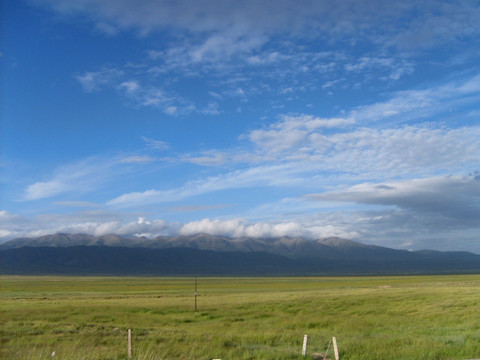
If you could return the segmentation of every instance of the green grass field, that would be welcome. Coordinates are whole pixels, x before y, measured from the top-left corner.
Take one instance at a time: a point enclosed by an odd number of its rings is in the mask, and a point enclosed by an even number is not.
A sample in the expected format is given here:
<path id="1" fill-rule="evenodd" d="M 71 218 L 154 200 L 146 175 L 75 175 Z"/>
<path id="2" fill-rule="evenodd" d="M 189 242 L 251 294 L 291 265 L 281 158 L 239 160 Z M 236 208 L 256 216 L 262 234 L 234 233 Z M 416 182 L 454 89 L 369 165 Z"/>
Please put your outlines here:
<path id="1" fill-rule="evenodd" d="M 332 336 L 336 336 L 341 359 L 480 359 L 480 275 L 436 276 L 333 278 L 198 278 L 198 313 L 194 312 L 194 278 L 116 278 L 82 277 L 0 277 L 1 291 L 1 336 L 0 359 L 53 359 L 73 359 L 127 359 L 127 328 L 133 331 L 133 359 L 300 359 L 304 334 L 309 334 L 308 359 L 313 358 L 312 353 L 324 353 Z M 329 354 L 333 358 L 331 346 Z"/>

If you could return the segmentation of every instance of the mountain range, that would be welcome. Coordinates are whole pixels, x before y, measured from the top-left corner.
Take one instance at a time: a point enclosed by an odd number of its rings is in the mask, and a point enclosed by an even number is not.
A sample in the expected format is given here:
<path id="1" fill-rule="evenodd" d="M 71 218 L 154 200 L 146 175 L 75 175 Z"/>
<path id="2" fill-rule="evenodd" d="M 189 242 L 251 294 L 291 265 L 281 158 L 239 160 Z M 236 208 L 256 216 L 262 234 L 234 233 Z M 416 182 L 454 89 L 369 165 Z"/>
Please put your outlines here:
<path id="1" fill-rule="evenodd" d="M 298 275 L 378 275 L 456 273 L 480 273 L 480 255 L 464 252 L 441 252 L 429 250 L 417 251 L 399 250 L 365 244 L 338 238 L 312 240 L 289 237 L 267 238 L 234 238 L 204 234 L 185 236 L 161 236 L 153 239 L 124 237 L 112 234 L 97 237 L 85 234 L 65 234 L 61 233 L 34 238 L 19 238 L 0 245 L 0 274 L 54 274 L 77 275 L 147 275 L 155 276 L 174 275 L 263 275 L 289 276 Z"/>

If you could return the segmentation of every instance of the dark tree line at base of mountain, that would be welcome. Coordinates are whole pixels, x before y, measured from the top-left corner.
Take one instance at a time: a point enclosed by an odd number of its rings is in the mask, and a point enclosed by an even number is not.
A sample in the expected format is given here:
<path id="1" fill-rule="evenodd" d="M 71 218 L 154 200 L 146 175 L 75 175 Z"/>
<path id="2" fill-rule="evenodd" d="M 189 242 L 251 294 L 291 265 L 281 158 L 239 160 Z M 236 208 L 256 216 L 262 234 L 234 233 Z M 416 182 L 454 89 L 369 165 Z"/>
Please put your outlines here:
<path id="1" fill-rule="evenodd" d="M 6 274 L 109 275 L 155 276 L 178 275 L 210 275 L 214 276 L 243 275 L 269 276 L 322 275 L 383 275 L 406 274 L 480 273 L 480 255 L 464 252 L 410 251 L 392 249 L 362 244 L 336 238 L 324 239 L 315 241 L 293 238 L 259 239 L 234 239 L 203 234 L 187 237 L 163 237 L 151 240 L 147 239 L 130 239 L 111 235 L 97 238 L 87 235 L 58 234 L 34 239 L 16 239 L 0 246 L 0 273 Z"/>

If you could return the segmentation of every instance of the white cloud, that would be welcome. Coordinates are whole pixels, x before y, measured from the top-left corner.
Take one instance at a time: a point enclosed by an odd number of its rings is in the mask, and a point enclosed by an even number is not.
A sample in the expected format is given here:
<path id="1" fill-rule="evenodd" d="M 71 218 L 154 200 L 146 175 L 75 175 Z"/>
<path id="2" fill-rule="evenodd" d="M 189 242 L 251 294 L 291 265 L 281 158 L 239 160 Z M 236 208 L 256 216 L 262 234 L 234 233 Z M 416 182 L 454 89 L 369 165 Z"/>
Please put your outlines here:
<path id="1" fill-rule="evenodd" d="M 287 60 L 291 58 L 289 55 L 285 55 L 280 53 L 277 51 L 271 51 L 258 55 L 254 55 L 247 58 L 247 63 L 251 65 L 268 65 L 276 62 L 281 61 Z"/>
<path id="2" fill-rule="evenodd" d="M 220 152 L 212 151 L 208 151 L 203 153 L 198 156 L 189 156 L 183 157 L 183 161 L 185 161 L 199 165 L 206 166 L 217 166 L 222 165 L 226 163 L 228 159 L 227 154 Z"/>
<path id="3" fill-rule="evenodd" d="M 141 106 L 157 108 L 161 110 L 168 115 L 185 115 L 191 113 L 195 108 L 189 101 L 171 91 L 165 90 L 154 85 L 152 86 L 147 86 L 128 94 L 129 98 Z"/>
<path id="4" fill-rule="evenodd" d="M 275 34 L 279 33 L 304 34 L 315 36 L 342 38 L 346 36 L 362 38 L 371 36 L 374 41 L 409 49 L 436 45 L 479 34 L 478 25 L 479 9 L 475 2 L 469 1 L 448 4 L 442 1 L 430 1 L 422 3 L 419 10 L 418 4 L 413 1 L 404 1 L 400 3 L 386 4 L 379 0 L 361 4 L 351 0 L 345 0 L 333 2 L 309 0 L 300 3 L 287 0 L 278 1 L 274 3 L 253 1 L 224 1 L 218 0 L 193 2 L 186 0 L 171 2 L 139 2 L 132 0 L 67 0 L 63 1 L 49 0 L 36 0 L 40 4 L 47 4 L 59 13 L 67 15 L 79 13 L 87 14 L 92 21 L 112 33 L 117 29 L 137 29 L 143 34 L 158 30 L 186 31 L 191 33 L 226 34 L 233 32 L 243 34 Z M 210 48 L 223 42 L 217 43 L 214 35 L 204 47 Z M 239 43 L 246 41 L 237 35 Z"/>
<path id="5" fill-rule="evenodd" d="M 427 126 L 407 126 L 396 129 L 390 129 L 380 130 L 364 128 L 360 128 L 348 133 L 339 133 L 328 136 L 313 134 L 312 142 L 319 141 L 323 146 L 328 145 L 328 150 L 323 153 L 316 153 L 321 161 L 323 156 L 329 157 L 324 159 L 326 167 L 339 171 L 343 169 L 347 172 L 368 174 L 379 177 L 392 177 L 409 174 L 433 173 L 437 171 L 468 171 L 473 164 L 478 163 L 478 151 L 479 144 L 475 140 L 480 134 L 480 127 L 467 127 L 455 129 L 431 128 Z"/>
<path id="6" fill-rule="evenodd" d="M 103 22 L 98 22 L 95 26 L 97 30 L 98 30 L 102 33 L 106 34 L 107 36 L 111 36 L 116 35 L 119 31 L 118 27 L 114 26 L 114 25 Z"/>
<path id="7" fill-rule="evenodd" d="M 200 233 L 206 233 L 216 235 L 230 235 L 235 236 L 235 234 L 239 233 L 239 228 L 243 228 L 243 220 L 239 219 L 234 219 L 222 221 L 223 220 L 217 220 L 203 219 L 203 220 L 191 222 L 183 225 L 179 232 L 184 235 L 190 235 Z"/>
<path id="8" fill-rule="evenodd" d="M 60 178 L 44 182 L 39 182 L 32 184 L 28 186 L 25 192 L 24 199 L 27 200 L 35 200 L 54 196 L 68 191 L 72 189 L 73 184 L 71 184 L 72 177 L 65 175 L 60 175 Z"/>
<path id="9" fill-rule="evenodd" d="M 288 237 L 302 237 L 310 239 L 316 239 L 336 236 L 346 238 L 350 238 L 357 234 L 354 232 L 347 232 L 342 229 L 329 225 L 303 224 L 295 221 L 277 222 L 256 222 L 252 223 L 248 222 L 243 219 L 234 219 L 228 220 L 210 219 L 206 218 L 198 221 L 194 221 L 183 225 L 179 232 L 184 235 L 190 235 L 200 233 L 204 233 L 236 237 L 252 237 L 257 238 L 290 236 Z"/>
<path id="10" fill-rule="evenodd" d="M 230 207 L 232 205 L 224 204 L 216 204 L 212 205 L 186 205 L 174 206 L 169 209 L 170 210 L 174 212 L 180 212 L 178 213 L 189 212 L 205 211 L 217 209 L 222 209 Z"/>
<path id="11" fill-rule="evenodd" d="M 117 214 L 111 214 L 100 211 L 95 211 L 75 213 L 71 215 L 59 214 L 47 214 L 28 217 L 9 213 L 5 211 L 0 211 L 0 243 L 18 237 L 34 237 L 57 233 L 83 233 L 98 236 L 114 233 L 114 234 L 126 236 L 146 236 L 151 238 L 162 235 L 173 235 L 178 234 L 181 225 L 173 222 L 169 223 L 160 219 L 148 220 L 143 217 L 133 220 L 128 216 L 121 216 Z"/>
<path id="12" fill-rule="evenodd" d="M 218 102 L 211 102 L 203 109 L 199 110 L 199 112 L 205 115 L 218 115 L 220 114 Z"/>
<path id="13" fill-rule="evenodd" d="M 95 208 L 101 206 L 100 204 L 84 201 L 57 201 L 53 203 L 56 205 L 57 205 L 69 207 L 91 208 Z"/>
<path id="14" fill-rule="evenodd" d="M 135 192 L 124 194 L 109 201 L 106 205 L 113 206 L 134 206 L 148 204 L 160 202 L 166 202 L 181 199 L 183 195 L 180 193 L 177 197 L 173 197 L 174 191 L 148 190 L 141 192 Z"/>
<path id="15" fill-rule="evenodd" d="M 15 214 L 13 214 L 5 210 L 0 210 L 0 224 L 5 225 L 9 223 L 15 223 L 16 221 L 17 220 L 22 219 L 22 216 Z"/>
<path id="16" fill-rule="evenodd" d="M 381 57 L 363 56 L 354 63 L 347 62 L 344 66 L 344 68 L 347 72 L 364 73 L 367 78 L 370 76 L 384 80 L 399 80 L 403 75 L 412 73 L 413 69 L 413 64 L 405 60 L 398 60 L 393 58 Z"/>
<path id="17" fill-rule="evenodd" d="M 348 71 L 360 71 L 366 69 L 364 68 L 378 67 L 376 66 L 387 67 L 392 67 L 393 59 L 387 58 L 365 57 L 361 57 L 356 64 L 346 64 L 344 68 Z"/>
<path id="18" fill-rule="evenodd" d="M 249 155 L 243 154 L 245 160 L 268 162 L 266 161 L 303 161 L 297 165 L 303 167 L 307 166 L 317 170 L 332 170 L 354 174 L 367 174 L 371 176 L 397 176 L 409 173 L 428 173 L 438 171 L 469 171 L 469 168 L 480 161 L 480 144 L 477 140 L 480 135 L 480 127 L 461 127 L 454 129 L 439 127 L 428 124 L 381 129 L 358 127 L 351 118 L 320 119 L 305 115 L 296 117 L 286 116 L 266 129 L 253 130 L 247 135 L 257 150 Z"/>
<path id="19" fill-rule="evenodd" d="M 153 220 L 149 221 L 142 217 L 141 217 L 135 222 L 131 222 L 123 225 L 113 232 L 120 235 L 131 235 L 151 237 L 160 235 L 171 234 L 174 227 L 163 220 Z"/>
<path id="20" fill-rule="evenodd" d="M 259 129 L 251 131 L 247 137 L 256 145 L 268 152 L 280 152 L 300 146 L 303 148 L 309 142 L 308 137 L 314 133 L 314 131 L 326 128 L 331 128 L 342 127 L 353 124 L 354 120 L 346 118 L 335 118 L 327 119 L 315 117 L 308 115 L 282 116 L 279 122 L 271 124 L 267 129 Z"/>
<path id="21" fill-rule="evenodd" d="M 420 213 L 403 209 L 388 209 L 372 211 L 336 211 L 322 212 L 312 215 L 298 216 L 294 219 L 262 221 L 254 220 L 248 221 L 242 218 L 224 219 L 210 219 L 206 218 L 185 223 L 169 222 L 159 219 L 147 219 L 141 216 L 133 220 L 130 215 L 111 214 L 100 211 L 83 212 L 70 215 L 54 214 L 39 215 L 31 218 L 0 211 L 0 243 L 18 237 L 35 237 L 59 232 L 70 233 L 84 233 L 99 236 L 111 233 L 127 236 L 145 236 L 149 238 L 159 236 L 204 233 L 237 237 L 276 237 L 287 236 L 314 239 L 336 236 L 347 239 L 352 239 L 366 243 L 397 248 L 418 249 L 431 248 L 441 250 L 464 250 L 480 253 L 478 220 L 462 224 L 449 218 L 430 213 Z M 460 237 L 462 242 L 457 242 Z"/>
<path id="22" fill-rule="evenodd" d="M 281 152 L 296 147 L 304 142 L 308 134 L 306 131 L 295 129 L 289 131 L 283 130 L 256 130 L 252 131 L 249 135 L 250 140 L 254 143 L 258 145 L 269 152 Z"/>
<path id="23" fill-rule="evenodd" d="M 146 155 L 144 156 L 131 156 L 123 158 L 119 160 L 119 163 L 138 163 L 142 164 L 149 163 L 157 161 L 157 159 Z"/>
<path id="24" fill-rule="evenodd" d="M 412 18 L 408 27 L 394 35 L 388 42 L 400 48 L 413 49 L 421 48 L 426 49 L 433 46 L 449 42 L 454 43 L 460 39 L 477 36 L 479 32 L 478 19 L 480 16 L 480 9 L 475 1 L 467 1 L 460 3 L 455 2 L 451 3 L 440 1 L 424 2 L 424 9 L 422 13 Z"/>
<path id="25" fill-rule="evenodd" d="M 223 95 L 234 96 L 245 102 L 257 93 L 272 92 L 270 82 L 275 79 L 277 89 L 291 88 L 301 92 L 318 88 L 318 81 L 328 87 L 346 78 L 338 71 L 346 70 L 356 76 L 352 88 L 372 79 L 392 82 L 412 72 L 415 65 L 409 52 L 398 57 L 398 28 L 409 34 L 425 27 L 421 21 L 429 21 L 434 34 L 431 44 L 446 44 L 462 36 L 480 34 L 479 30 L 464 31 L 464 24 L 476 25 L 474 6 L 464 3 L 452 7 L 456 11 L 448 11 L 442 2 L 432 1 L 439 6 L 432 12 L 431 2 L 421 6 L 429 11 L 418 11 L 415 2 L 385 6 L 380 0 L 359 6 L 350 0 L 344 0 L 333 3 L 308 1 L 301 6 L 290 0 L 283 0 L 273 5 L 266 2 L 200 1 L 195 3 L 179 1 L 174 4 L 144 2 L 134 5 L 128 0 L 120 0 L 114 3 L 106 0 L 81 0 L 74 4 L 64 0 L 61 5 L 52 0 L 37 0 L 65 14 L 82 13 L 95 23 L 110 24 L 116 29 L 136 29 L 145 34 L 151 32 L 154 37 L 158 30 L 167 39 L 167 45 L 159 49 L 150 49 L 147 53 L 148 61 L 138 59 L 135 72 L 123 66 L 123 78 L 114 82 L 106 70 L 88 72 L 77 77 L 86 91 L 93 91 L 109 85 L 140 106 L 155 107 L 170 115 L 187 115 L 195 111 L 207 114 L 218 114 L 218 108 L 211 105 L 215 103 L 197 104 L 190 100 L 188 91 L 179 94 L 172 91 L 172 82 L 162 80 L 176 76 L 186 79 L 197 78 L 218 84 L 223 79 L 235 72 L 246 81 L 238 93 L 233 85 L 224 88 Z M 415 118 L 432 115 L 446 108 L 445 101 L 450 99 L 448 92 L 426 93 L 419 90 L 400 93 L 389 101 L 357 108 L 351 115 L 362 121 L 374 121 L 401 116 Z M 336 41 L 344 41 L 344 35 L 353 39 L 351 43 L 367 42 L 376 49 L 360 54 L 338 51 L 309 52 L 301 41 L 296 42 L 298 36 L 330 45 Z M 448 27 L 452 33 L 444 33 L 443 22 L 450 18 Z M 259 79 L 269 79 L 260 85 Z"/>
<path id="26" fill-rule="evenodd" d="M 281 116 L 278 121 L 263 128 L 253 130 L 240 138 L 249 142 L 250 149 L 240 151 L 234 148 L 230 150 L 210 150 L 196 154 L 180 155 L 177 160 L 191 162 L 199 165 L 218 166 L 228 162 L 245 168 L 189 182 L 173 189 L 150 189 L 119 195 L 107 203 L 111 206 L 140 206 L 146 204 L 169 202 L 220 190 L 246 188 L 257 186 L 310 186 L 327 172 L 335 172 L 338 176 L 345 175 L 358 179 L 368 178 L 375 179 L 405 177 L 427 177 L 437 174 L 470 172 L 480 161 L 480 127 L 470 126 L 454 128 L 428 123 L 417 125 L 403 125 L 391 127 L 388 123 L 382 128 L 366 128 L 362 124 L 382 118 L 395 117 L 401 123 L 406 122 L 413 116 L 427 116 L 435 113 L 438 106 L 447 107 L 462 102 L 476 100 L 480 87 L 476 82 L 478 75 L 466 80 L 453 82 L 429 89 L 397 93 L 394 97 L 386 102 L 360 107 L 341 117 L 323 118 L 305 114 Z M 40 182 L 30 186 L 25 197 L 30 199 L 48 196 L 65 191 L 65 184 L 74 183 L 55 176 L 50 182 Z M 151 158 L 130 158 L 132 162 L 147 161 Z M 156 140 L 143 139 L 150 146 L 157 144 Z"/>
<path id="27" fill-rule="evenodd" d="M 55 214 L 32 218 L 15 215 L 2 211 L 0 215 L 0 223 L 3 229 L 0 233 L 0 241 L 5 241 L 17 237 L 33 237 L 62 232 L 67 233 L 84 233 L 99 236 L 113 233 L 125 236 L 145 236 L 151 238 L 162 235 L 169 235 L 205 233 L 237 237 L 266 237 L 299 236 L 313 239 L 332 236 L 351 237 L 356 234 L 331 225 L 313 224 L 306 224 L 294 221 L 274 222 L 249 222 L 241 218 L 228 220 L 210 219 L 204 219 L 183 224 L 169 222 L 159 219 L 150 220 L 140 216 L 136 221 L 108 216 L 101 222 L 101 217 L 97 217 L 95 222 L 95 215 L 99 212 L 87 213 L 81 213 L 71 216 Z"/>
<path id="28" fill-rule="evenodd" d="M 59 167 L 55 171 L 51 180 L 37 182 L 29 185 L 26 189 L 22 200 L 36 200 L 55 196 L 61 194 L 74 191 L 83 192 L 96 188 L 97 185 L 107 180 L 108 169 L 113 165 L 107 161 L 93 157 L 78 162 L 74 164 Z"/>
<path id="29" fill-rule="evenodd" d="M 138 82 L 133 80 L 129 80 L 131 81 L 126 81 L 121 83 L 119 86 L 120 89 L 124 89 L 128 94 L 132 95 L 136 92 L 141 88 Z"/>
<path id="30" fill-rule="evenodd" d="M 164 109 L 164 112 L 170 115 L 173 115 L 177 113 L 177 107 L 175 106 L 168 106 L 168 107 Z"/>
<path id="31" fill-rule="evenodd" d="M 436 213 L 446 217 L 453 218 L 466 222 L 473 222 L 478 223 L 480 219 L 480 176 L 461 177 L 457 176 L 442 176 L 436 177 L 377 183 L 365 183 L 356 185 L 340 191 L 309 195 L 313 199 L 322 201 L 349 202 L 363 204 L 371 204 L 392 206 L 413 211 L 417 213 Z"/>
<path id="32" fill-rule="evenodd" d="M 300 187 L 314 186 L 315 182 L 322 184 L 321 178 L 326 179 L 325 172 L 336 172 L 337 176 L 348 175 L 351 179 L 374 178 L 392 178 L 406 176 L 426 176 L 437 173 L 470 171 L 472 167 L 480 162 L 480 127 L 467 127 L 452 129 L 423 126 L 408 126 L 391 129 L 350 128 L 334 130 L 333 125 L 343 126 L 351 123 L 350 119 L 320 119 L 307 116 L 301 117 L 284 117 L 278 124 L 274 124 L 267 130 L 252 131 L 249 136 L 256 148 L 251 152 L 222 152 L 216 151 L 204 152 L 198 156 L 190 155 L 179 159 L 202 165 L 220 165 L 227 162 L 258 164 L 222 174 L 188 182 L 179 187 L 166 190 L 153 189 L 121 195 L 111 200 L 108 205 L 125 207 L 174 201 L 211 192 L 229 189 L 250 188 L 255 186 Z"/>
<path id="33" fill-rule="evenodd" d="M 176 201 L 195 196 L 217 191 L 230 189 L 249 188 L 256 186 L 292 186 L 301 182 L 302 178 L 296 178 L 295 174 L 302 171 L 290 165 L 271 165 L 269 166 L 250 167 L 244 170 L 237 170 L 228 173 L 188 182 L 180 187 L 167 190 L 158 190 L 152 189 L 144 191 L 124 194 L 109 201 L 106 205 L 118 207 L 131 207 L 142 206 L 146 204 L 161 203 Z"/>
<path id="34" fill-rule="evenodd" d="M 43 199 L 58 196 L 64 194 L 82 194 L 96 190 L 113 179 L 129 170 L 121 164 L 132 163 L 139 163 L 149 161 L 153 161 L 153 158 L 140 157 L 136 156 L 126 157 L 103 157 L 97 156 L 88 158 L 69 164 L 60 166 L 55 169 L 49 180 L 36 182 L 27 186 L 24 192 L 22 200 L 27 201 Z"/>
<path id="35" fill-rule="evenodd" d="M 158 108 L 168 115 L 183 115 L 191 113 L 196 108 L 190 102 L 176 93 L 160 86 L 154 81 L 149 81 L 149 73 L 139 69 L 132 70 L 131 64 L 128 64 L 121 70 L 113 68 L 105 68 L 99 71 L 93 72 L 86 72 L 81 75 L 76 75 L 75 78 L 86 92 L 91 92 L 103 90 L 116 90 L 117 93 L 125 97 L 128 101 L 140 106 Z M 146 82 L 146 85 L 141 85 L 140 77 Z M 213 107 L 207 107 L 207 110 L 213 111 Z"/>
<path id="36" fill-rule="evenodd" d="M 120 77 L 124 74 L 121 70 L 109 68 L 106 68 L 96 72 L 87 72 L 82 75 L 76 75 L 75 77 L 79 82 L 83 88 L 87 92 L 91 92 L 99 90 L 104 87 L 113 85 L 117 82 Z"/>
<path id="37" fill-rule="evenodd" d="M 426 119 L 447 109 L 458 108 L 467 104 L 478 104 L 480 100 L 480 74 L 469 78 L 426 89 L 418 90 L 401 91 L 393 95 L 389 100 L 369 105 L 361 106 L 351 112 L 350 116 L 354 118 L 359 123 L 377 122 L 381 120 L 385 124 L 389 118 L 393 118 L 399 122 L 406 122 L 410 120 Z"/>
<path id="38" fill-rule="evenodd" d="M 223 100 L 223 99 L 222 95 L 216 92 L 210 91 L 209 90 L 208 94 L 213 97 L 217 99 L 218 100 Z"/>
<path id="39" fill-rule="evenodd" d="M 243 33 L 243 30 L 237 31 L 231 31 L 231 30 L 218 35 L 213 35 L 206 39 L 204 43 L 189 49 L 188 52 L 189 62 L 195 63 L 202 62 L 210 62 L 223 61 L 230 58 L 238 53 L 248 53 L 264 44 L 266 40 L 264 36 L 246 33 Z"/>
<path id="40" fill-rule="evenodd" d="M 157 150 L 165 150 L 169 148 L 169 146 L 166 142 L 159 140 L 153 139 L 143 136 L 141 138 L 149 148 Z"/>

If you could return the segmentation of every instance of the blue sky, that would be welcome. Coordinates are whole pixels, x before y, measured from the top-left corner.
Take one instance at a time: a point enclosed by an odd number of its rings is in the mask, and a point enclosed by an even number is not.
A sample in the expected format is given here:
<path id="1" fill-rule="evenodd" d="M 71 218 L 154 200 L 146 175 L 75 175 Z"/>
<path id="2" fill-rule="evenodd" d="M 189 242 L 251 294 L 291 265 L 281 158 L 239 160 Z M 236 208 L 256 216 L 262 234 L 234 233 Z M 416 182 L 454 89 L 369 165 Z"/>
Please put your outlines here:
<path id="1" fill-rule="evenodd" d="M 0 242 L 22 236 L 35 236 L 58 232 L 147 236 L 206 233 L 234 236 L 301 236 L 312 239 L 337 236 L 366 243 L 405 249 L 465 250 L 480 253 L 480 6 L 477 1 L 248 1 L 219 1 L 48 0 L 6 1 L 2 3 L 1 84 L 1 173 Z"/>

